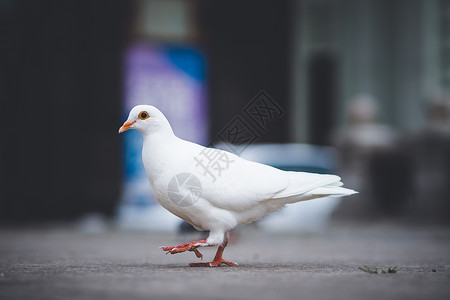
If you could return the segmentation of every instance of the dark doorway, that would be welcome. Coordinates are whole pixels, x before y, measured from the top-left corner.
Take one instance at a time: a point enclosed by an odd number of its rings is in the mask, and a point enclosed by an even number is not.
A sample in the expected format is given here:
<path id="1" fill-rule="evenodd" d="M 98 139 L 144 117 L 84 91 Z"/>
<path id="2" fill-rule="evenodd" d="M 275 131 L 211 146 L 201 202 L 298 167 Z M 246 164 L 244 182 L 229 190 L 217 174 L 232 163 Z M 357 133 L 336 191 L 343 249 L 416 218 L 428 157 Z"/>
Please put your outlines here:
<path id="1" fill-rule="evenodd" d="M 211 129 L 211 140 L 215 139 L 220 131 L 235 117 L 241 113 L 245 106 L 262 90 L 267 92 L 283 110 L 288 111 L 289 81 L 289 65 L 290 15 L 292 8 L 292 1 L 287 1 L 264 0 L 262 1 L 201 1 L 199 6 L 201 25 L 203 29 L 204 43 L 210 64 L 208 75 L 210 83 L 209 97 L 210 101 Z M 259 139 L 255 142 L 287 142 L 289 132 L 287 114 L 281 118 L 271 123 L 266 133 L 259 134 Z"/>

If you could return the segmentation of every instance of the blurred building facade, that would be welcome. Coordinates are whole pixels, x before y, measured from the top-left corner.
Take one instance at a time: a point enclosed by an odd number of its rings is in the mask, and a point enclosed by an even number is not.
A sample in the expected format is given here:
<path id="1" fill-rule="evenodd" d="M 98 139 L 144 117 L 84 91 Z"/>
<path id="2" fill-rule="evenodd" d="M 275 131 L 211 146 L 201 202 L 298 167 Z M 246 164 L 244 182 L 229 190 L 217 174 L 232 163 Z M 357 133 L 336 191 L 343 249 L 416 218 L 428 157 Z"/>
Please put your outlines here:
<path id="1" fill-rule="evenodd" d="M 401 130 L 417 129 L 425 125 L 425 116 L 426 98 L 438 89 L 450 87 L 450 2 L 444 0 L 416 1 L 400 0 L 343 0 L 339 1 L 325 0 L 299 0 L 294 4 L 295 10 L 293 42 L 291 116 L 292 139 L 296 141 L 311 142 L 325 142 L 333 130 L 333 125 L 348 123 L 346 116 L 352 98 L 360 94 L 369 94 L 379 101 L 379 121 Z M 320 89 L 331 89 L 335 92 L 332 97 L 320 94 Z M 325 76 L 315 75 L 319 68 L 315 68 L 314 64 L 322 66 Z M 315 130 L 321 126 L 327 127 L 320 131 Z M 332 120 L 322 123 L 324 117 Z"/>
<path id="2" fill-rule="evenodd" d="M 269 0 L 253 1 L 163 0 L 107 1 L 22 1 L 0 0 L 0 10 L 3 35 L 0 49 L 2 84 L 0 115 L 6 127 L 0 150 L 0 216 L 4 219 L 55 218 L 74 217 L 89 211 L 113 214 L 121 193 L 121 146 L 115 131 L 123 121 L 124 67 L 126 49 L 137 40 L 153 43 L 195 46 L 205 54 L 207 94 L 209 114 L 209 140 L 213 141 L 224 127 L 263 89 L 284 111 L 283 117 L 272 122 L 270 128 L 258 136 L 256 143 L 275 143 L 298 142 L 320 145 L 332 145 L 334 132 L 351 124 L 348 113 L 353 98 L 364 93 L 375 99 L 379 112 L 376 122 L 403 135 L 427 126 L 427 98 L 437 90 L 450 89 L 450 2 L 443 0 Z M 30 133 L 30 126 L 37 129 Z"/>
<path id="3" fill-rule="evenodd" d="M 346 218 L 372 219 L 381 216 L 404 216 L 412 219 L 445 222 L 449 221 L 448 184 L 450 180 L 450 156 L 447 109 L 449 99 L 444 91 L 450 88 L 450 2 L 441 0 L 422 1 L 346 0 L 339 1 L 317 0 L 299 0 L 294 3 L 295 14 L 292 34 L 291 115 L 290 124 L 292 140 L 317 144 L 328 145 L 332 140 L 339 149 L 342 157 L 339 173 L 347 185 L 358 190 L 361 194 L 343 202 L 336 215 Z M 371 98 L 376 108 L 376 117 L 366 104 L 358 111 L 359 117 L 355 119 L 355 99 L 362 96 Z M 428 99 L 437 93 L 441 94 L 440 109 L 436 109 Z M 440 112 L 434 121 L 428 112 L 436 110 Z M 367 120 L 367 114 L 373 115 Z"/>

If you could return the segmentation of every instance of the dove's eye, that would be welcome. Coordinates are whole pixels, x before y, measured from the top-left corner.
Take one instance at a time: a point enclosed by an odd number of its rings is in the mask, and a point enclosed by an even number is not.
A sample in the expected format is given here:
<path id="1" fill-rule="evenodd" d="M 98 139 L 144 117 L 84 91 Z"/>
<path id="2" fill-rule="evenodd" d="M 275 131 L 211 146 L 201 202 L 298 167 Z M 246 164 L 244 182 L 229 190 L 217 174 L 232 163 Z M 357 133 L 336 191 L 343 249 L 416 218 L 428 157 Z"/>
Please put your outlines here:
<path id="1" fill-rule="evenodd" d="M 148 118 L 149 118 L 149 114 L 145 111 L 141 111 L 143 112 L 140 112 L 138 116 L 140 118 L 138 119 L 144 120 Z"/>

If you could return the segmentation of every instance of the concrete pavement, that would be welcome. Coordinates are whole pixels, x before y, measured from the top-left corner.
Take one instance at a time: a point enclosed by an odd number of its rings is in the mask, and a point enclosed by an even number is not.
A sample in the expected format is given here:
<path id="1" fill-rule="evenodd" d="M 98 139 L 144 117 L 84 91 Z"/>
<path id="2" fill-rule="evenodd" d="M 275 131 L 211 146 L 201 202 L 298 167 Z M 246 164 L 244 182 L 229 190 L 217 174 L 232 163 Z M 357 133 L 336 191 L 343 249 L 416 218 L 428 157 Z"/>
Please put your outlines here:
<path id="1" fill-rule="evenodd" d="M 218 299 L 439 299 L 450 299 L 450 228 L 374 223 L 370 224 L 333 224 L 324 232 L 313 234 L 292 234 L 278 235 L 262 232 L 252 227 L 246 227 L 225 250 L 224 258 L 240 263 L 240 267 L 200 268 L 189 268 L 187 264 L 198 260 L 192 252 L 166 256 L 157 246 L 174 245 L 199 236 L 182 238 L 169 234 L 109 231 L 97 234 L 81 233 L 67 226 L 52 226 L 28 228 L 4 228 L 0 230 L 0 299 Z M 359 270 L 365 265 L 379 269 L 397 266 L 398 271 L 394 274 L 369 274 Z M 204 259 L 212 259 L 215 249 L 204 249 Z"/>

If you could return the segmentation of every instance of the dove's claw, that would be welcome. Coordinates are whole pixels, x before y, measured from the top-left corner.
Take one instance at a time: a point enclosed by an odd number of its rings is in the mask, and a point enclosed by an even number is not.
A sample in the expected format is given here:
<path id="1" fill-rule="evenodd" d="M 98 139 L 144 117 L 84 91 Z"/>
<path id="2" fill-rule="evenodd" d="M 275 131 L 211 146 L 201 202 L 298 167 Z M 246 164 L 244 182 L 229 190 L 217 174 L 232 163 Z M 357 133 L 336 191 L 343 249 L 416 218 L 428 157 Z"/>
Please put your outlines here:
<path id="1" fill-rule="evenodd" d="M 161 246 L 160 249 L 162 249 L 164 251 L 170 251 L 178 246 L 171 246 L 167 247 L 165 246 Z"/>
<path id="2" fill-rule="evenodd" d="M 195 248 L 188 251 L 193 251 L 197 257 L 201 259 L 201 260 L 203 259 L 203 255 Z"/>
<path id="3" fill-rule="evenodd" d="M 198 247 L 207 245 L 206 240 L 202 240 L 200 241 L 196 241 L 188 243 L 181 244 L 176 246 L 172 246 L 166 247 L 164 246 L 159 248 L 166 252 L 166 254 L 174 254 L 183 252 L 188 251 L 193 251 L 198 258 L 202 258 L 203 256 L 197 249 Z"/>
<path id="4" fill-rule="evenodd" d="M 229 266 L 238 266 L 238 264 L 234 262 L 227 261 L 222 259 L 218 260 L 214 260 L 211 262 L 194 263 L 190 263 L 189 266 L 194 267 L 217 267 L 221 265 L 221 264 L 225 264 Z"/>

